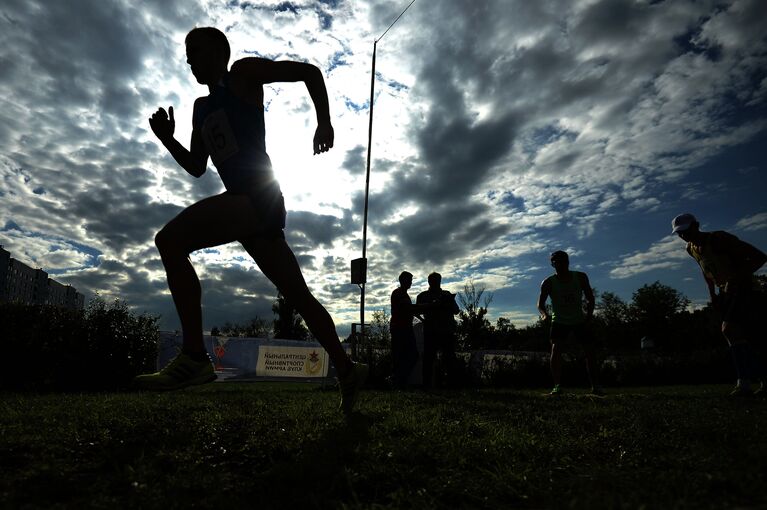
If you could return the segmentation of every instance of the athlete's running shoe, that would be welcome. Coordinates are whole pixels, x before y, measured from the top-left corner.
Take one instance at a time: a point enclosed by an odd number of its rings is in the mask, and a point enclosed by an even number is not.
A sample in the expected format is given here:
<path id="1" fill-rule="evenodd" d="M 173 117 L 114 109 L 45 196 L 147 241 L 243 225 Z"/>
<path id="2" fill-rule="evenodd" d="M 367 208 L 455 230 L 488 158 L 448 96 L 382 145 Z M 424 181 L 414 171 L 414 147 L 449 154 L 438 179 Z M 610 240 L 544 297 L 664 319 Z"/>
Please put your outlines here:
<path id="1" fill-rule="evenodd" d="M 754 395 L 753 389 L 749 388 L 745 388 L 739 384 L 728 394 L 732 397 L 750 397 Z"/>
<path id="2" fill-rule="evenodd" d="M 559 384 L 558 384 L 553 387 L 554 388 L 550 391 L 549 395 L 559 395 L 563 392 Z"/>
<path id="3" fill-rule="evenodd" d="M 198 362 L 185 353 L 180 353 L 168 365 L 158 372 L 151 374 L 140 375 L 134 378 L 134 385 L 140 389 L 162 391 L 180 389 L 185 387 L 207 383 L 216 379 L 213 366 L 210 360 Z"/>
<path id="4" fill-rule="evenodd" d="M 765 383 L 761 381 L 759 388 L 753 392 L 754 396 L 762 397 L 766 397 L 767 395 L 767 391 L 765 388 Z"/>
<path id="5" fill-rule="evenodd" d="M 352 368 L 344 378 L 338 378 L 341 395 L 341 400 L 339 408 L 344 414 L 348 415 L 352 413 L 355 404 L 360 390 L 366 380 L 368 373 L 368 365 L 356 362 L 352 362 Z"/>
<path id="6" fill-rule="evenodd" d="M 605 392 L 603 388 L 600 386 L 593 386 L 591 390 L 591 395 L 598 396 L 605 396 Z"/>

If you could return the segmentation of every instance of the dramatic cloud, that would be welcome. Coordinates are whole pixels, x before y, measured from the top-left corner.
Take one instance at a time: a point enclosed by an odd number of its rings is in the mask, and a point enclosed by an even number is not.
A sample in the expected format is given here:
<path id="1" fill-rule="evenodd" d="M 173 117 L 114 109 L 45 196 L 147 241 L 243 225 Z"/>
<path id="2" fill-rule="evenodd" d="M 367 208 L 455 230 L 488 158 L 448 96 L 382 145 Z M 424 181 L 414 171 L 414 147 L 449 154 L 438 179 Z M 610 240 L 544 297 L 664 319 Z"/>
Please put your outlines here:
<path id="1" fill-rule="evenodd" d="M 532 320 L 538 284 L 549 273 L 548 252 L 564 247 L 599 289 L 628 294 L 647 280 L 660 278 L 696 299 L 704 294 L 680 241 L 668 235 L 670 218 L 687 210 L 705 217 L 704 224 L 748 233 L 748 241 L 763 249 L 767 243 L 763 149 L 767 139 L 767 39 L 763 28 L 767 3 L 757 0 L 680 2 L 609 0 L 531 2 L 503 0 L 418 0 L 377 45 L 367 247 L 369 270 L 366 300 L 368 311 L 385 308 L 399 272 L 406 268 L 415 274 L 414 292 L 424 286 L 427 273 L 440 270 L 445 287 L 455 292 L 469 279 L 495 293 L 490 315 Z M 123 298 L 139 311 L 161 314 L 164 329 L 178 328 L 153 235 L 184 207 L 224 189 L 213 168 L 198 180 L 184 173 L 149 132 L 147 118 L 157 107 L 175 105 L 178 140 L 189 142 L 193 100 L 207 91 L 195 83 L 185 62 L 183 37 L 193 26 L 218 26 L 227 32 L 235 60 L 247 56 L 301 60 L 317 65 L 326 77 L 336 138 L 332 152 L 312 156 L 315 113 L 303 84 L 271 84 L 265 87 L 267 146 L 289 210 L 286 236 L 303 267 L 308 284 L 333 315 L 343 336 L 359 318 L 359 289 L 349 283 L 349 261 L 361 255 L 372 46 L 405 6 L 396 1 L 188 1 L 142 2 L 82 0 L 46 3 L 6 0 L 0 12 L 0 243 L 22 262 L 45 269 L 85 292 Z M 192 258 L 204 286 L 205 328 L 260 316 L 269 319 L 276 291 L 237 243 L 194 253 Z"/>
<path id="2" fill-rule="evenodd" d="M 735 227 L 740 230 L 751 231 L 763 229 L 767 228 L 767 212 L 762 212 L 741 219 L 736 223 Z"/>
<path id="3" fill-rule="evenodd" d="M 626 256 L 621 260 L 619 265 L 610 271 L 610 275 L 614 278 L 619 279 L 628 278 L 644 272 L 659 269 L 666 269 L 670 271 L 679 268 L 681 264 L 689 259 L 689 255 L 686 253 L 684 240 L 682 241 L 675 235 L 671 235 L 661 241 L 655 242 L 646 252 L 636 252 Z"/>

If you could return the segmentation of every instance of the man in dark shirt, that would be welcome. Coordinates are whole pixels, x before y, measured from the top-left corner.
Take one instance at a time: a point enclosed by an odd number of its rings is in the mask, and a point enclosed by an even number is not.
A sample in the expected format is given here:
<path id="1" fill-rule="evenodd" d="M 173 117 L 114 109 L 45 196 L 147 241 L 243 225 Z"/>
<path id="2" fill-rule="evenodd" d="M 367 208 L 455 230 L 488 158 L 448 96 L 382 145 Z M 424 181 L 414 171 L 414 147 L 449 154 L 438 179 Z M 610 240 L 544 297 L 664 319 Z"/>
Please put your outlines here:
<path id="1" fill-rule="evenodd" d="M 413 329 L 413 319 L 416 312 L 416 308 L 407 292 L 412 285 L 413 275 L 405 270 L 399 277 L 400 286 L 391 293 L 391 312 L 390 327 L 392 346 L 393 373 L 392 380 L 393 386 L 398 389 L 405 387 L 411 372 L 418 358 L 418 354 Z"/>
<path id="2" fill-rule="evenodd" d="M 417 305 L 423 305 L 424 325 L 423 376 L 423 386 L 427 388 L 441 383 L 441 373 L 435 374 L 435 367 L 438 350 L 442 355 L 442 363 L 447 374 L 448 384 L 454 386 L 458 384 L 457 363 L 455 355 L 456 334 L 456 323 L 454 316 L 460 311 L 455 299 L 455 295 L 441 288 L 441 274 L 434 272 L 428 276 L 429 289 L 419 294 L 416 301 Z"/>

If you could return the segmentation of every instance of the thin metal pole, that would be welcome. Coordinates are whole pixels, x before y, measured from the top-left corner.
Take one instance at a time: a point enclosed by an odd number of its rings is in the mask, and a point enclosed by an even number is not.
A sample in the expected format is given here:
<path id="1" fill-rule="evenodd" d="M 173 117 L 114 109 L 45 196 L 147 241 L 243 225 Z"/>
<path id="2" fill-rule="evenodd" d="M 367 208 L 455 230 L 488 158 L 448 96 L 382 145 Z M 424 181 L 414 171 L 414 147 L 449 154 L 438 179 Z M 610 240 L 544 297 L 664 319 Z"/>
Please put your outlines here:
<path id="1" fill-rule="evenodd" d="M 361 335 L 364 339 L 365 331 L 365 317 L 364 313 L 365 305 L 365 291 L 367 271 L 366 249 L 367 237 L 368 204 L 371 160 L 373 118 L 374 100 L 375 70 L 376 58 L 377 40 L 374 40 L 371 75 L 371 87 L 369 107 L 369 126 L 367 156 L 366 171 L 366 179 L 364 203 L 363 232 L 363 245 L 362 256 L 365 267 L 365 277 L 361 287 L 360 321 L 361 327 Z"/>
<path id="2" fill-rule="evenodd" d="M 365 265 L 363 282 L 361 286 L 360 317 L 360 336 L 364 339 L 365 333 L 365 291 L 367 276 L 367 262 L 366 255 L 367 233 L 368 204 L 371 160 L 372 138 L 374 99 L 375 69 L 377 42 L 382 39 L 395 24 L 415 2 L 417 0 L 412 0 L 407 6 L 379 38 L 374 40 L 371 75 L 371 89 L 369 107 L 369 125 L 365 188 L 364 207 L 363 230 L 363 245 L 362 254 L 363 264 Z"/>

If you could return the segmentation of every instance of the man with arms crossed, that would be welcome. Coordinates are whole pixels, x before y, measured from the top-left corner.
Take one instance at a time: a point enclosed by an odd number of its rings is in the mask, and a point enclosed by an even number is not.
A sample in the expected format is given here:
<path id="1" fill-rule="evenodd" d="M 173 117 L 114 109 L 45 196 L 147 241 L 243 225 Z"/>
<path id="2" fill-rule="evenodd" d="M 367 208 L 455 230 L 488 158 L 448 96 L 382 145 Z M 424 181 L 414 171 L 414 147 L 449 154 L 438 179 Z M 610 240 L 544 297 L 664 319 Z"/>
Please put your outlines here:
<path id="1" fill-rule="evenodd" d="M 447 386 L 457 388 L 459 383 L 459 370 L 456 355 L 456 322 L 454 316 L 460 312 L 453 293 L 441 288 L 441 275 L 433 271 L 427 278 L 429 288 L 417 295 L 416 302 L 423 314 L 424 322 L 423 371 L 423 388 L 445 386 L 444 374 L 447 378 Z M 441 363 L 437 363 L 437 353 L 441 353 Z"/>

